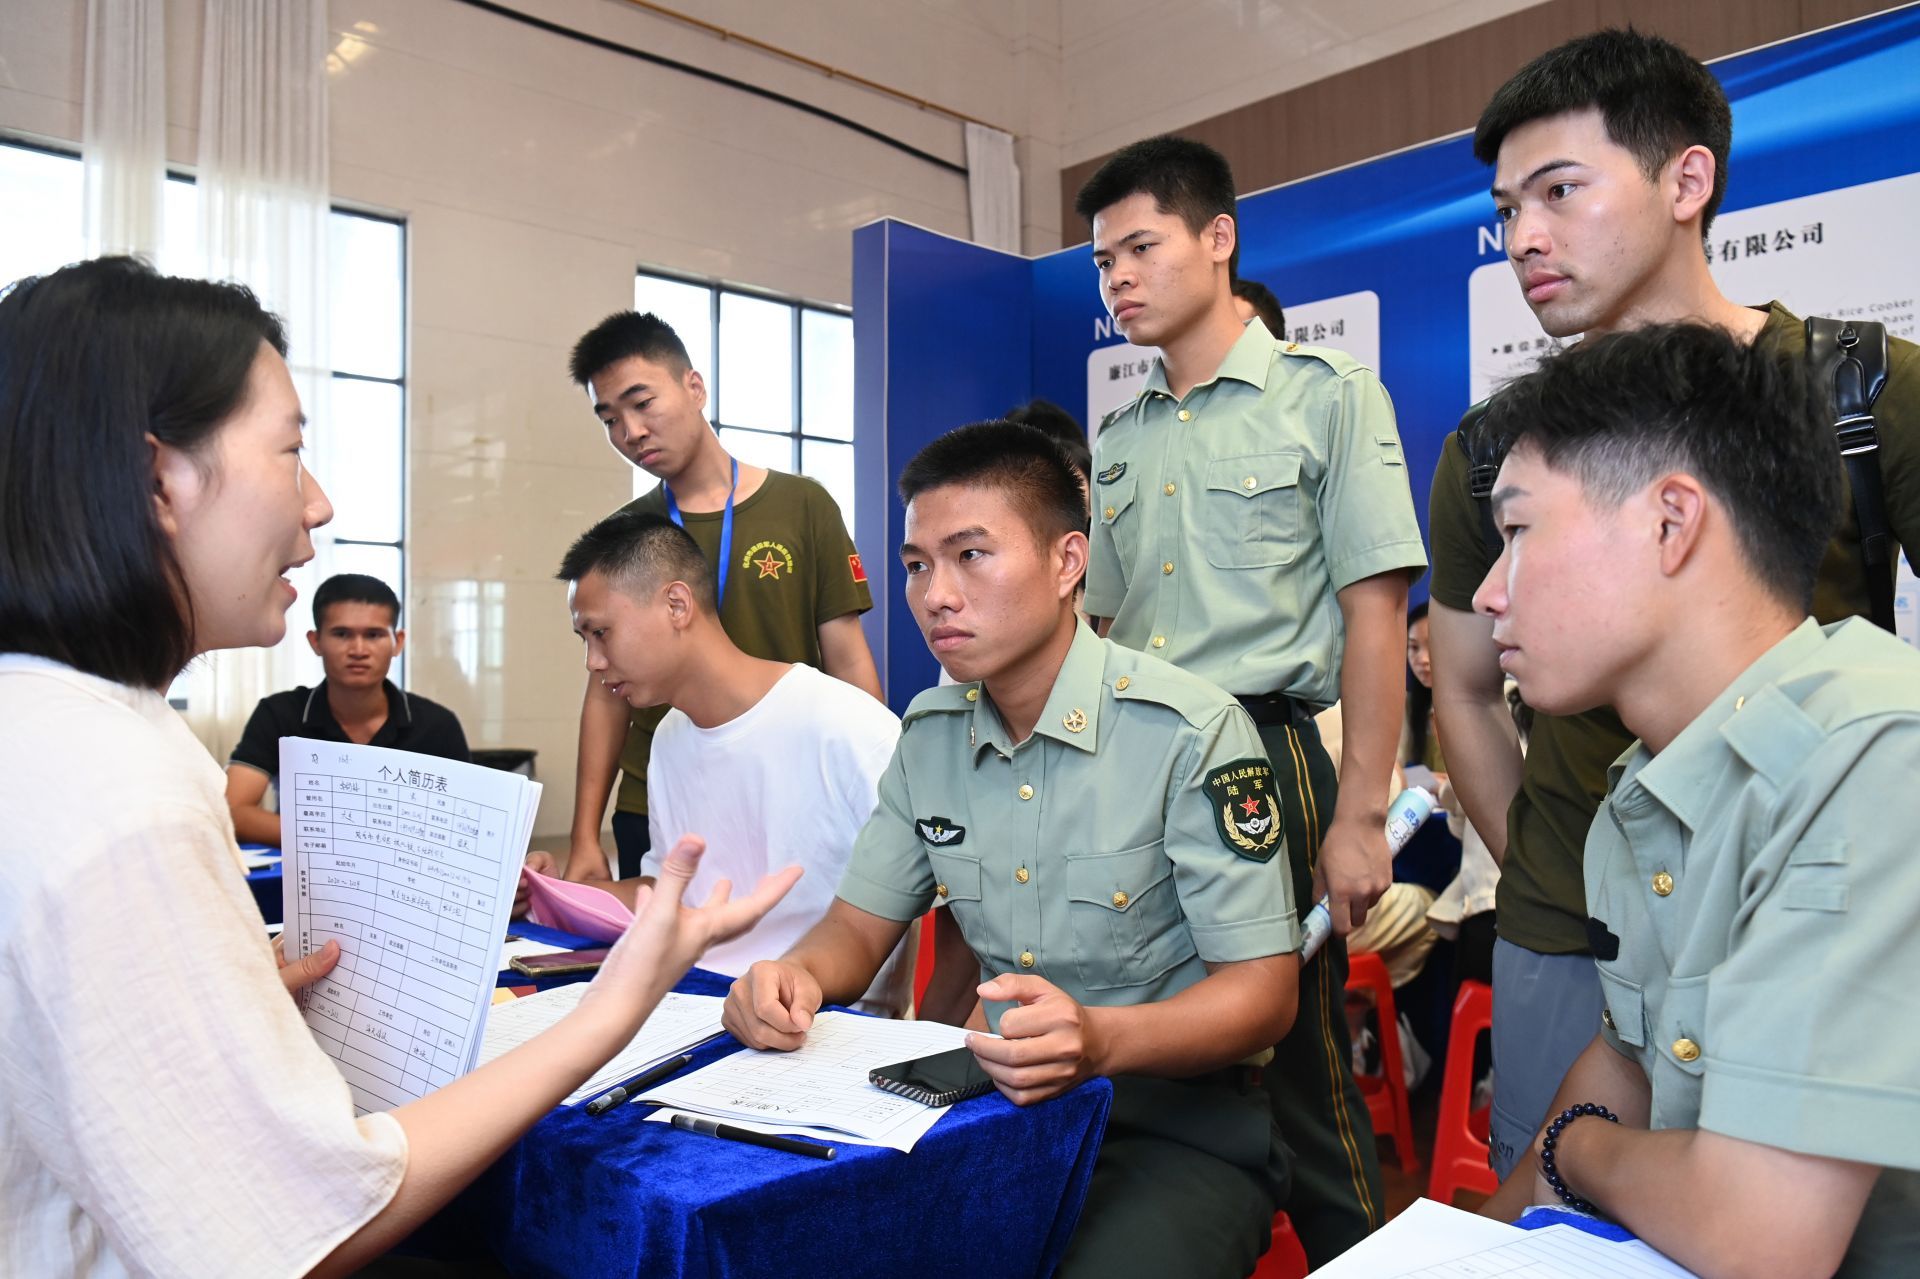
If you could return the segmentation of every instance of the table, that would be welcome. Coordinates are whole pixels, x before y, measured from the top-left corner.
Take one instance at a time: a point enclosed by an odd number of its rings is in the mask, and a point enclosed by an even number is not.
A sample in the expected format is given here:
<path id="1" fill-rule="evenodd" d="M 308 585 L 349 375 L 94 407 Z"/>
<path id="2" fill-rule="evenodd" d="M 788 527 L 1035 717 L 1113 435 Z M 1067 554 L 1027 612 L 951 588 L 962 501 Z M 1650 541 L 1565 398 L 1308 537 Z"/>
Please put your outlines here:
<path id="1" fill-rule="evenodd" d="M 626 1105 L 592 1118 L 580 1107 L 555 1109 L 413 1238 L 407 1250 L 458 1263 L 493 1258 L 515 1275 L 542 1276 L 875 1276 L 1045 1276 L 1057 1265 L 1081 1210 L 1111 1102 L 1111 1083 L 1100 1078 L 1042 1105 L 1019 1110 L 996 1093 L 957 1105 L 910 1152 L 842 1144 L 831 1163 L 687 1133 L 643 1120 L 653 1107 Z M 686 993 L 722 995 L 732 979 L 695 969 L 676 988 Z M 563 933 L 515 920 L 515 934 L 564 945 L 578 941 Z M 696 1052 L 692 1070 L 740 1048 L 726 1037 Z M 525 984 L 525 976 L 505 972 L 501 980 Z"/>

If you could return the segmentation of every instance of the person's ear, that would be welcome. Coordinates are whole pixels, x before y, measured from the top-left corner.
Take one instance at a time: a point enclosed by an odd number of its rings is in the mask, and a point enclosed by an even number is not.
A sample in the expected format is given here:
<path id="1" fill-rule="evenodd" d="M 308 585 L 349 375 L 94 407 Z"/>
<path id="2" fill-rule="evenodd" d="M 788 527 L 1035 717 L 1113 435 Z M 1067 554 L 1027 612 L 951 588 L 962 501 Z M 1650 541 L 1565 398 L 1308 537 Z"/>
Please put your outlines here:
<path id="1" fill-rule="evenodd" d="M 156 516 L 162 530 L 171 538 L 179 537 L 184 513 L 195 501 L 207 482 L 203 471 L 187 453 L 173 446 L 161 443 L 152 433 L 146 433 L 145 439 L 150 450 L 153 480 L 152 487 Z"/>
<path id="2" fill-rule="evenodd" d="M 1232 259 L 1237 243 L 1237 227 L 1234 217 L 1228 214 L 1217 214 L 1204 230 L 1201 237 L 1207 248 L 1210 259 L 1217 263 L 1226 263 Z"/>
<path id="3" fill-rule="evenodd" d="M 708 393 L 702 376 L 699 371 L 689 367 L 683 378 L 683 386 L 697 409 L 704 414 L 708 401 Z"/>
<path id="4" fill-rule="evenodd" d="M 1690 222 L 1701 216 L 1712 195 L 1718 166 L 1711 151 L 1702 145 L 1689 147 L 1669 165 L 1669 180 L 1674 184 L 1673 217 L 1678 224 Z"/>
<path id="5" fill-rule="evenodd" d="M 1654 482 L 1649 491 L 1659 523 L 1659 567 L 1664 576 L 1675 577 L 1696 554 L 1704 537 L 1709 508 L 1707 494 L 1696 477 L 1677 471 Z"/>
<path id="6" fill-rule="evenodd" d="M 1088 563 L 1089 544 L 1086 534 L 1075 529 L 1062 537 L 1055 543 L 1054 552 L 1057 563 L 1056 574 L 1056 593 L 1059 598 L 1069 598 L 1084 578 Z"/>
<path id="7" fill-rule="evenodd" d="M 319 630 L 309 630 L 306 634 L 307 641 L 311 649 L 316 655 L 320 655 Z"/>
<path id="8" fill-rule="evenodd" d="M 670 625 L 676 630 L 684 630 L 692 623 L 697 607 L 691 587 L 683 581 L 673 580 L 662 589 L 662 602 L 666 609 Z"/>
<path id="9" fill-rule="evenodd" d="M 404 650 L 406 639 L 406 631 L 402 628 L 394 627 L 392 631 L 394 644 L 393 655 L 397 658 Z"/>

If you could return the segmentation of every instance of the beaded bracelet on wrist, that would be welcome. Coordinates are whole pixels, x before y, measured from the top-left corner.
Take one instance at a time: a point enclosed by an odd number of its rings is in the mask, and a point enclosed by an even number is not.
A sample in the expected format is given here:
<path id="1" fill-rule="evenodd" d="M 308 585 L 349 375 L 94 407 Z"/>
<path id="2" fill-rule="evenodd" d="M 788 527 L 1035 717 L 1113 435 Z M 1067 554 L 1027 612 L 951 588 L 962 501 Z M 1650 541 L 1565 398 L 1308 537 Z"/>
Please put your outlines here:
<path id="1" fill-rule="evenodd" d="M 1591 1202 L 1574 1194 L 1559 1173 L 1556 1164 L 1556 1150 L 1562 1131 L 1576 1119 L 1588 1116 L 1595 1116 L 1618 1124 L 1618 1117 L 1605 1107 L 1595 1103 L 1580 1103 L 1565 1110 L 1551 1123 L 1543 1139 L 1540 1157 L 1541 1171 L 1546 1181 L 1563 1202 L 1578 1211 L 1591 1213 L 1596 1210 Z"/>

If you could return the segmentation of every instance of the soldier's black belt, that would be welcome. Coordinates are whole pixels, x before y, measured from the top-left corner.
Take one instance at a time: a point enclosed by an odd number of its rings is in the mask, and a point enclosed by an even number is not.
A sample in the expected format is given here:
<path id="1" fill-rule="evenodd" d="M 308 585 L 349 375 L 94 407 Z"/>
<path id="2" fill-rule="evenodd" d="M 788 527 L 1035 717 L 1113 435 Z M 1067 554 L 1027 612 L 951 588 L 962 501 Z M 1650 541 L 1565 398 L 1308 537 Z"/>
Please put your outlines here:
<path id="1" fill-rule="evenodd" d="M 1303 725 L 1313 718 L 1304 706 L 1287 695 L 1280 692 L 1260 695 L 1236 697 L 1255 724 L 1265 726 L 1283 724 Z"/>

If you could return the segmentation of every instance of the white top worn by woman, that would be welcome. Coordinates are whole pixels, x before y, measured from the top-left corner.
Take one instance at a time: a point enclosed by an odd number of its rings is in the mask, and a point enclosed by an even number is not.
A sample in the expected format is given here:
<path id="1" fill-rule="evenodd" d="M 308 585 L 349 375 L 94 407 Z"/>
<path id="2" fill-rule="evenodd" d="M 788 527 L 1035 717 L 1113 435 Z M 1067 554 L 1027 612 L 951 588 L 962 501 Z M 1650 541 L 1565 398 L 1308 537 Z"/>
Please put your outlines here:
<path id="1" fill-rule="evenodd" d="M 347 1086 L 313 1039 L 281 981 L 232 836 L 221 771 L 160 694 L 112 683 L 33 656 L 0 656 L 0 1037 L 0 1275 L 303 1274 L 379 1212 L 398 1189 L 408 1158 L 401 1125 L 384 1112 L 356 1120 Z"/>

